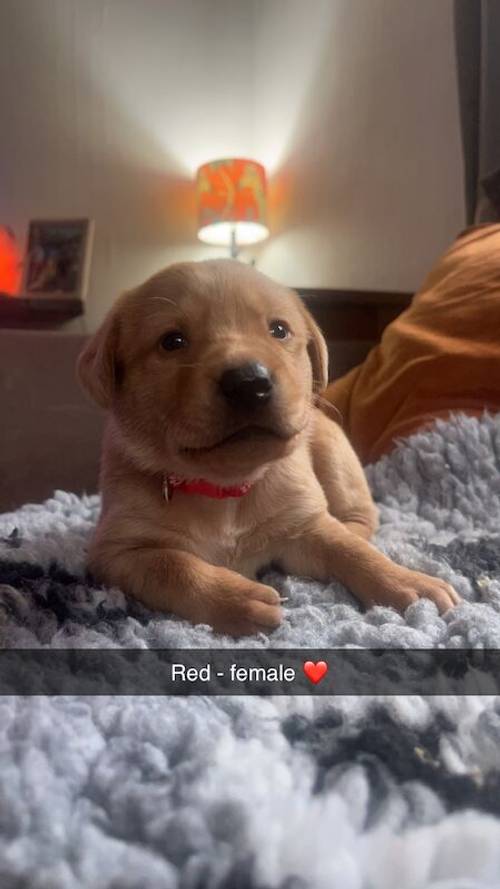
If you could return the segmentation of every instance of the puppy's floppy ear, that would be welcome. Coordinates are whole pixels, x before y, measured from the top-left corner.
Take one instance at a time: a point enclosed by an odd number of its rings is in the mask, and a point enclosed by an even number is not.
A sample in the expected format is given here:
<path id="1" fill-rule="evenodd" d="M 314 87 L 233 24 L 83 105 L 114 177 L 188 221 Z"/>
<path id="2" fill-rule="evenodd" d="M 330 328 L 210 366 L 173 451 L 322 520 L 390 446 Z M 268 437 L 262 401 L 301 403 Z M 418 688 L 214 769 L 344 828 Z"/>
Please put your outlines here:
<path id="1" fill-rule="evenodd" d="M 308 329 L 309 336 L 308 351 L 313 373 L 313 392 L 318 393 L 327 387 L 329 379 L 328 376 L 328 351 L 326 342 L 320 329 L 308 310 L 303 307 L 304 315 Z"/>
<path id="2" fill-rule="evenodd" d="M 85 391 L 102 407 L 107 409 L 111 406 L 119 379 L 119 368 L 117 351 L 118 347 L 118 320 L 116 311 L 111 310 L 100 327 L 87 343 L 79 356 L 76 369 L 78 378 Z"/>

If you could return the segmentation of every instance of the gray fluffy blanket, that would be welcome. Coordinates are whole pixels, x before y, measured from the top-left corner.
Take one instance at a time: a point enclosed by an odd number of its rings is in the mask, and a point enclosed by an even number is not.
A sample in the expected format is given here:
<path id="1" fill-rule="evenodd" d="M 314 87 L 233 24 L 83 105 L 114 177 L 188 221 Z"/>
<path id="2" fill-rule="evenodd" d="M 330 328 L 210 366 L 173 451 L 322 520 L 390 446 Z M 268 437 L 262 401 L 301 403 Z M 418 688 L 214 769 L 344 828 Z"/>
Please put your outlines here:
<path id="1" fill-rule="evenodd" d="M 4 889 L 314 889 L 460 889 L 500 887 L 500 701 L 494 697 L 443 697 L 343 698 L 299 696 L 274 698 L 238 697 L 60 697 L 0 697 L 0 887 Z M 424 600 L 410 607 L 404 617 L 379 606 L 364 615 L 339 583 L 323 585 L 299 578 L 270 578 L 289 596 L 284 624 L 273 634 L 239 641 L 242 647 L 500 647 L 500 416 L 475 419 L 457 416 L 409 439 L 367 471 L 381 513 L 379 547 L 403 564 L 450 579 L 465 602 L 443 618 Z M 91 587 L 84 574 L 85 545 L 96 519 L 99 498 L 58 492 L 48 502 L 0 516 L 0 647 L 234 647 L 234 641 L 126 601 L 121 591 Z"/>

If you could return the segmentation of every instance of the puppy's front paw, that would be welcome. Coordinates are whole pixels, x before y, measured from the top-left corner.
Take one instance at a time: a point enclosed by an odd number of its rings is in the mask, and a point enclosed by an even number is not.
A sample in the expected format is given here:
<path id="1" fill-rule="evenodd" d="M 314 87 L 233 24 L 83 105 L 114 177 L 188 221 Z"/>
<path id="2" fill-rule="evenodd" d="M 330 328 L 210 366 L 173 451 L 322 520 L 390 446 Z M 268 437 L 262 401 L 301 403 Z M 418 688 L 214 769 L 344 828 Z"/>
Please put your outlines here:
<path id="1" fill-rule="evenodd" d="M 216 631 L 235 636 L 251 635 L 263 631 L 270 631 L 278 627 L 282 620 L 282 612 L 279 593 L 274 589 L 263 584 L 243 579 L 233 588 L 220 591 L 220 595 L 211 604 L 209 622 Z"/>
<path id="2" fill-rule="evenodd" d="M 372 599 L 372 604 L 381 604 L 391 606 L 403 612 L 410 605 L 421 598 L 427 598 L 435 603 L 441 614 L 463 601 L 450 584 L 439 578 L 435 578 L 413 570 L 398 567 L 396 571 L 389 576 L 379 585 Z"/>

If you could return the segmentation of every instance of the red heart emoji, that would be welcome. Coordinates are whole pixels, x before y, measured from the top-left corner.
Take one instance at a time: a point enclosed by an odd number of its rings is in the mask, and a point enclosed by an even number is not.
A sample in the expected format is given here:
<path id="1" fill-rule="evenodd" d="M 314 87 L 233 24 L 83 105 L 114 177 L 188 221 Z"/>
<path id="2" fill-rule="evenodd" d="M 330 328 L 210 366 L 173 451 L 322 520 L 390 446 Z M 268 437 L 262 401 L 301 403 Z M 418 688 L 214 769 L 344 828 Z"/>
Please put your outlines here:
<path id="1" fill-rule="evenodd" d="M 328 671 L 328 664 L 324 661 L 319 661 L 316 663 L 308 661 L 304 663 L 303 669 L 305 674 L 310 681 L 315 684 L 319 683 Z"/>

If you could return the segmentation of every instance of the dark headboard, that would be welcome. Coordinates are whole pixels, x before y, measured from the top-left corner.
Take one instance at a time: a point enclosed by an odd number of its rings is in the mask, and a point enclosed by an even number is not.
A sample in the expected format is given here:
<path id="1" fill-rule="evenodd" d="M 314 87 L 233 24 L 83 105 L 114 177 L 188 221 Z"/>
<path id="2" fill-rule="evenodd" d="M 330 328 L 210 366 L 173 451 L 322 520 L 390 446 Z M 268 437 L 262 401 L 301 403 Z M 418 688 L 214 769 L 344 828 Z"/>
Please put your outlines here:
<path id="1" fill-rule="evenodd" d="M 295 288 L 298 292 L 322 330 L 328 345 L 330 356 L 330 377 L 337 378 L 364 360 L 371 348 L 378 343 L 386 326 L 410 305 L 413 294 L 406 292 Z"/>

